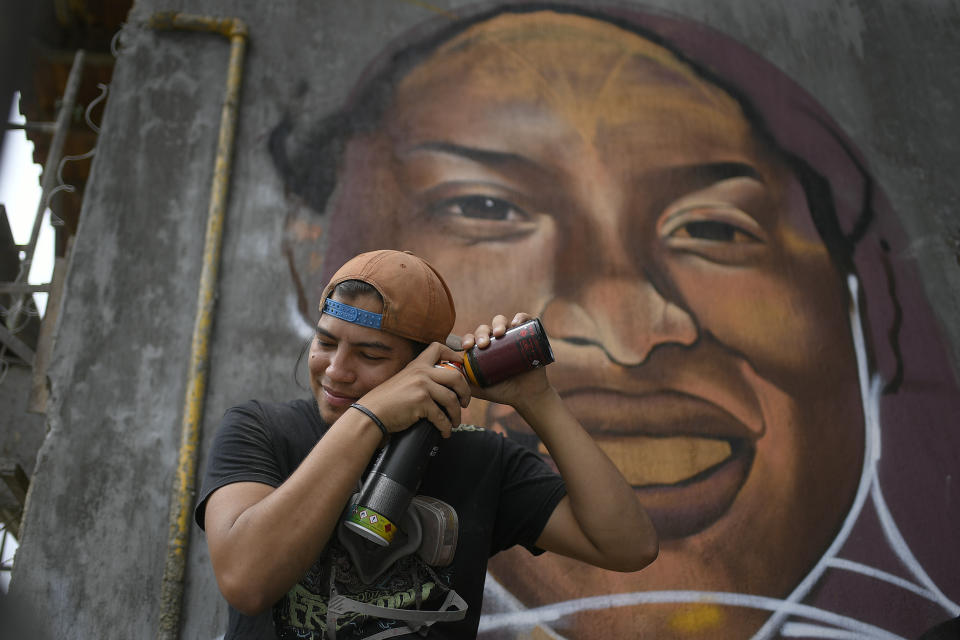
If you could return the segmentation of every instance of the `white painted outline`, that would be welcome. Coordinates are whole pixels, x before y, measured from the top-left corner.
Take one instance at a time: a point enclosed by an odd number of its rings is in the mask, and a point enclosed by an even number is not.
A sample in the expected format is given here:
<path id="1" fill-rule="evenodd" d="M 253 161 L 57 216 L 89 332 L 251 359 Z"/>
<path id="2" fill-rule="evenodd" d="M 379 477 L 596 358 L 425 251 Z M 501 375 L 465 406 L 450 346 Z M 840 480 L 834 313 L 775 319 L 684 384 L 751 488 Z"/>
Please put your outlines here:
<path id="1" fill-rule="evenodd" d="M 863 636 L 857 633 L 828 627 L 805 623 L 787 622 L 781 630 L 781 636 L 786 637 L 819 638 L 823 638 L 833 640 L 862 640 Z"/>
<path id="2" fill-rule="evenodd" d="M 881 450 L 879 405 L 883 384 L 880 376 L 870 376 L 864 332 L 859 309 L 859 281 L 853 273 L 846 278 L 850 296 L 849 320 L 856 358 L 864 421 L 864 457 L 860 480 L 854 501 L 835 539 L 814 567 L 785 600 L 738 593 L 690 591 L 654 591 L 604 595 L 564 601 L 527 610 L 488 573 L 485 590 L 514 612 L 481 615 L 479 631 L 488 631 L 505 627 L 532 627 L 584 611 L 657 603 L 709 603 L 766 610 L 774 613 L 754 635 L 752 640 L 768 640 L 779 630 L 782 636 L 791 637 L 801 636 L 845 640 L 853 638 L 868 638 L 880 640 L 904 640 L 902 637 L 869 624 L 801 602 L 829 569 L 854 572 L 884 581 L 937 603 L 953 616 L 960 615 L 960 607 L 943 594 L 912 554 L 882 496 L 877 471 Z M 904 564 L 920 585 L 872 567 L 836 557 L 861 514 L 868 497 L 872 499 L 880 519 L 884 535 L 894 553 Z M 785 621 L 788 616 L 799 616 L 833 625 L 837 628 Z"/>
<path id="3" fill-rule="evenodd" d="M 908 580 L 881 570 L 856 562 L 840 558 L 833 558 L 828 563 L 831 568 L 839 569 L 861 574 L 878 580 L 886 582 L 932 601 L 941 605 L 941 601 L 937 599 L 936 594 L 930 590 L 916 585 Z"/>
<path id="4" fill-rule="evenodd" d="M 960 615 L 960 606 L 947 598 L 923 569 L 912 553 L 900 532 L 883 498 L 878 481 L 874 483 L 872 495 L 876 509 L 879 515 L 884 533 L 892 549 L 918 581 L 925 586 L 934 597 L 933 600 L 941 606 L 951 615 L 955 617 Z"/>
<path id="5" fill-rule="evenodd" d="M 584 611 L 650 604 L 675 603 L 696 603 L 740 607 L 779 612 L 803 617 L 833 625 L 843 630 L 855 632 L 862 638 L 881 640 L 907 640 L 900 636 L 855 619 L 808 605 L 767 597 L 737 593 L 721 592 L 679 591 L 638 592 L 587 597 L 556 603 L 522 611 L 486 615 L 481 618 L 479 631 L 484 632 L 506 627 L 518 627 L 531 628 L 541 623 L 555 621 L 572 614 Z"/>
<path id="6" fill-rule="evenodd" d="M 855 275 L 851 274 L 846 278 L 850 296 L 849 320 L 856 358 L 864 419 L 864 454 L 860 480 L 853 504 L 838 534 L 819 561 L 786 599 L 784 603 L 795 603 L 803 599 L 821 578 L 847 539 L 864 506 L 876 474 L 876 466 L 880 458 L 879 398 L 882 387 L 880 377 L 870 377 L 865 339 L 860 314 L 859 283 Z M 773 635 L 788 615 L 786 610 L 777 610 L 754 635 L 752 640 L 765 640 Z"/>
<path id="7" fill-rule="evenodd" d="M 850 325 L 857 361 L 864 417 L 864 465 L 854 504 L 847 516 L 837 537 L 817 564 L 784 602 L 794 603 L 803 599 L 831 565 L 840 570 L 849 569 L 837 561 L 837 553 L 848 537 L 851 529 L 860 515 L 868 492 L 880 517 L 882 529 L 891 549 L 917 579 L 925 586 L 936 602 L 954 615 L 960 614 L 960 607 L 945 597 L 916 560 L 910 551 L 884 501 L 880 489 L 877 469 L 881 454 L 881 438 L 879 404 L 883 383 L 878 375 L 870 376 L 863 326 L 860 316 L 859 283 L 855 275 L 851 274 L 846 278 L 850 296 Z M 765 640 L 773 635 L 788 614 L 784 611 L 777 611 L 754 636 L 752 640 Z"/>

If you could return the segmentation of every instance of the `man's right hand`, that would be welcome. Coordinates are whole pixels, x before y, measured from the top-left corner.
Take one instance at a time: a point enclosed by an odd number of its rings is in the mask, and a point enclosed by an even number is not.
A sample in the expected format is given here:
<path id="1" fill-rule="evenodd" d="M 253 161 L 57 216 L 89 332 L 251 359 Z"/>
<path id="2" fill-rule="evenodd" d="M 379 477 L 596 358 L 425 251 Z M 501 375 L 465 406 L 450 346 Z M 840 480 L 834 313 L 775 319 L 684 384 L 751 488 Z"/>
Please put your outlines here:
<path id="1" fill-rule="evenodd" d="M 461 409 L 467 407 L 471 398 L 470 386 L 462 374 L 450 368 L 435 366 L 442 360 L 462 362 L 461 354 L 440 343 L 433 343 L 400 371 L 361 397 L 357 402 L 376 414 L 390 433 L 404 430 L 423 418 L 430 421 L 445 437 L 449 437 L 451 430 L 460 423 Z"/>

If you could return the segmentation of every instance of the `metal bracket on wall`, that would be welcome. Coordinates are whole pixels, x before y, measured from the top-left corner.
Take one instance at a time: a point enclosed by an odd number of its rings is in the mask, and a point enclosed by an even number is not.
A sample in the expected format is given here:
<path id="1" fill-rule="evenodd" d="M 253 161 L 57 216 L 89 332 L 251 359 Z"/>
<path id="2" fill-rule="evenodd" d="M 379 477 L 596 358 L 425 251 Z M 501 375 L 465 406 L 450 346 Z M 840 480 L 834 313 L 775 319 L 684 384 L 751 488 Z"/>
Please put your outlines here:
<path id="1" fill-rule="evenodd" d="M 42 192 L 35 216 L 30 238 L 28 243 L 23 249 L 24 256 L 21 267 L 10 292 L 20 294 L 21 292 L 15 290 L 17 286 L 26 284 L 28 278 L 50 194 L 55 189 L 58 178 L 57 168 L 60 163 L 82 76 L 85 57 L 85 53 L 82 49 L 76 51 L 66 85 L 57 118 L 54 131 L 41 181 Z M 6 328 L 15 333 L 28 298 L 25 296 L 32 292 L 29 288 L 23 293 L 24 297 L 14 302 L 6 319 Z"/>
<path id="2" fill-rule="evenodd" d="M 209 355 L 209 342 L 213 324 L 215 296 L 219 267 L 224 217 L 226 208 L 245 52 L 248 36 L 247 24 L 237 18 L 222 18 L 163 12 L 151 17 L 146 26 L 160 30 L 187 30 L 218 33 L 230 39 L 231 47 L 207 221 L 205 243 L 182 421 L 178 464 L 171 496 L 169 527 L 166 558 L 161 590 L 161 602 L 157 634 L 158 640 L 176 640 L 180 634 L 180 621 L 195 483 L 199 439 L 205 398 Z"/>
<path id="3" fill-rule="evenodd" d="M 0 283 L 0 295 L 8 296 L 5 323 L 0 326 L 0 358 L 8 350 L 33 370 L 33 390 L 42 385 L 42 392 L 31 391 L 27 411 L 42 413 L 46 411 L 46 368 L 52 348 L 53 334 L 65 272 L 63 259 L 55 260 L 62 265 L 54 274 L 50 283 L 34 285 L 28 283 L 44 216 L 52 194 L 63 187 L 57 185 L 61 163 L 71 158 L 63 154 L 83 74 L 86 53 L 82 49 L 75 52 L 55 123 L 28 124 L 23 127 L 51 131 L 53 135 L 42 174 L 40 197 L 35 214 L 30 237 L 27 245 L 11 245 L 12 237 L 4 210 L 3 215 L 2 244 L 5 251 L 12 251 L 5 259 L 12 263 L 8 269 L 4 263 L 4 272 L 11 270 L 17 273 L 12 281 Z M 59 293 L 50 296 L 38 330 L 34 316 L 39 315 L 31 294 L 42 292 L 51 293 L 55 290 Z"/>

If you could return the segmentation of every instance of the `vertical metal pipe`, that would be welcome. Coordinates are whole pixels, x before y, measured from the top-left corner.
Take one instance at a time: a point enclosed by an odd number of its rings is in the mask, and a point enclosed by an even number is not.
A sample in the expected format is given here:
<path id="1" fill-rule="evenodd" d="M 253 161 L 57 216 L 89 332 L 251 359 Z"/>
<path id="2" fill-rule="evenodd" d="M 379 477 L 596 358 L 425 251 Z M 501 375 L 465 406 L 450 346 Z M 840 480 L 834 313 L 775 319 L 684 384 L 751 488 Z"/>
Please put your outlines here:
<path id="1" fill-rule="evenodd" d="M 231 45 L 230 57 L 208 213 L 204 253 L 192 341 L 186 393 L 183 413 L 178 463 L 171 497 L 167 552 L 161 590 L 161 599 L 157 633 L 158 640 L 176 640 L 180 634 L 180 621 L 197 463 L 199 438 L 203 414 L 209 357 L 209 342 L 214 316 L 215 297 L 221 251 L 223 224 L 227 202 L 244 58 L 248 34 L 247 27 L 241 20 L 233 18 L 216 18 L 173 13 L 154 15 L 147 26 L 158 29 L 181 29 L 216 32 L 229 37 Z"/>

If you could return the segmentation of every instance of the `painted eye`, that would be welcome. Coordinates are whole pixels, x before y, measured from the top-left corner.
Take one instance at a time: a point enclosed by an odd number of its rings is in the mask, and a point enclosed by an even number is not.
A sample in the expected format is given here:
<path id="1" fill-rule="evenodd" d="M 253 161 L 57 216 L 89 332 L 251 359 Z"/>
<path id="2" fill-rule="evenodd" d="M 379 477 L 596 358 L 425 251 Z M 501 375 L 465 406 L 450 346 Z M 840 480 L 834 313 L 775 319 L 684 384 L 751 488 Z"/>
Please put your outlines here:
<path id="1" fill-rule="evenodd" d="M 684 207 L 667 215 L 660 225 L 659 233 L 667 247 L 686 255 L 693 255 L 720 264 L 744 264 L 761 256 L 768 245 L 768 236 L 760 224 L 751 216 L 737 207 L 724 203 L 714 203 Z"/>
<path id="2" fill-rule="evenodd" d="M 520 208 L 505 200 L 482 195 L 451 198 L 439 204 L 433 209 L 435 213 L 450 215 L 479 220 L 502 221 L 508 222 L 528 220 L 530 216 Z"/>
<path id="3" fill-rule="evenodd" d="M 737 226 L 726 222 L 715 220 L 695 220 L 677 226 L 669 235 L 673 238 L 686 238 L 714 242 L 737 243 L 754 243 L 760 241 L 756 236 Z"/>
<path id="4" fill-rule="evenodd" d="M 457 184 L 443 184 L 443 189 L 435 189 L 434 193 L 426 194 L 421 211 L 433 229 L 459 241 L 471 244 L 486 242 L 517 242 L 538 231 L 541 214 L 533 214 L 515 203 L 529 201 L 522 194 L 513 194 L 495 185 Z M 508 197 L 497 197 L 490 192 L 506 195 Z"/>

